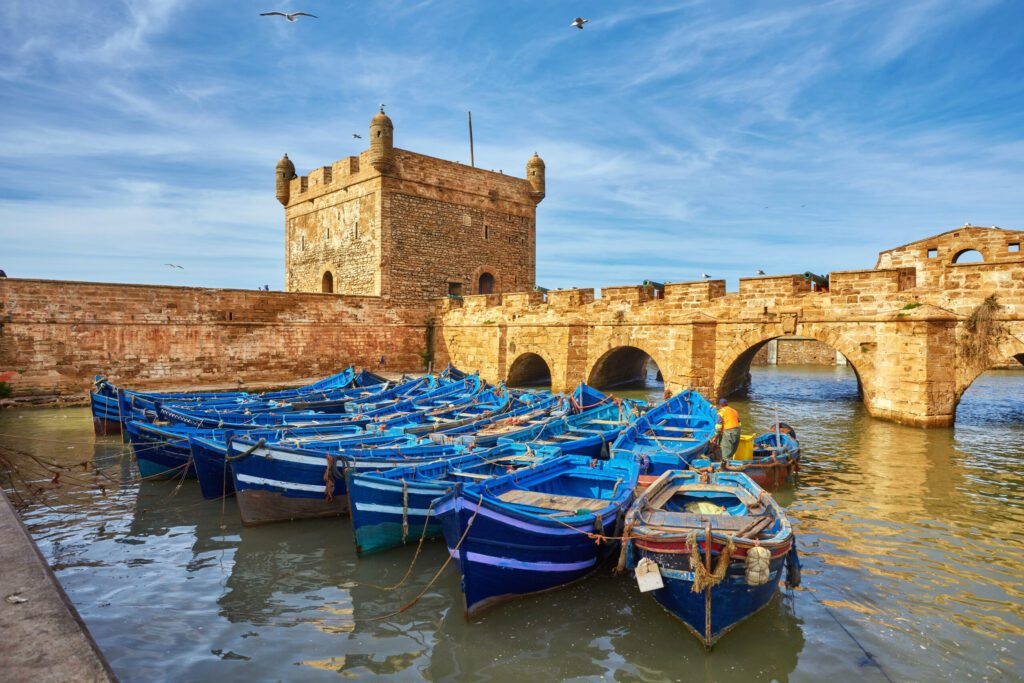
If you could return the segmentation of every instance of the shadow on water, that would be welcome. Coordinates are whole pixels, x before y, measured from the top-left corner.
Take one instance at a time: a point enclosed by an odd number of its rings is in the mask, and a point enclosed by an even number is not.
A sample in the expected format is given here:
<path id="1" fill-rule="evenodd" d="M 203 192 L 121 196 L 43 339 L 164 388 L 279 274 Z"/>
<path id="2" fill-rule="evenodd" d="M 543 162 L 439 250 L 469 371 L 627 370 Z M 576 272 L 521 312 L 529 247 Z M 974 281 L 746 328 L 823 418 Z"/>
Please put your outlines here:
<path id="1" fill-rule="evenodd" d="M 458 574 L 450 568 L 427 587 L 445 557 L 443 543 L 427 542 L 407 583 L 392 592 L 378 588 L 399 582 L 417 553 L 414 545 L 357 560 L 348 521 L 336 519 L 242 528 L 233 500 L 203 501 L 194 482 L 138 482 L 133 461 L 117 438 L 94 439 L 86 409 L 0 412 L 1 444 L 24 454 L 16 487 L 37 486 L 40 499 L 23 511 L 26 522 L 122 680 L 336 680 L 340 677 L 451 680 L 570 679 L 749 681 L 827 679 L 912 680 L 1020 678 L 1024 596 L 1019 571 L 1024 551 L 1024 373 L 986 373 L 965 394 L 955 428 L 924 430 L 873 420 L 858 401 L 853 373 L 844 368 L 754 367 L 750 395 L 735 402 L 746 431 L 766 430 L 778 417 L 797 428 L 805 461 L 798 483 L 775 494 L 793 519 L 804 560 L 804 590 L 788 592 L 721 641 L 710 655 L 628 577 L 615 577 L 608 567 L 572 588 L 502 606 L 472 623 L 465 622 Z M 664 387 L 653 381 L 613 390 L 617 395 L 659 401 Z M 82 469 L 54 484 L 28 455 Z M 401 614 L 395 612 L 425 589 L 420 602 Z"/>

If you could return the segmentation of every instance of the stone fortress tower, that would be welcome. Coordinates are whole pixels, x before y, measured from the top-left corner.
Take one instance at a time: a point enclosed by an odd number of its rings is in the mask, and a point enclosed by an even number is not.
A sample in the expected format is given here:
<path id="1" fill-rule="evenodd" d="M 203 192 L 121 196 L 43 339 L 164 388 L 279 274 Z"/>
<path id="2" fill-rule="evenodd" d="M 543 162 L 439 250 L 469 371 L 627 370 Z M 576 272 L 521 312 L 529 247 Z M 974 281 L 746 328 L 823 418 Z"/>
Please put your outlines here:
<path id="1" fill-rule="evenodd" d="M 296 176 L 293 162 L 285 154 L 276 168 L 276 197 L 286 209 L 286 290 L 294 292 L 325 292 L 386 297 L 399 304 L 421 303 L 442 296 L 528 291 L 535 285 L 536 206 L 545 196 L 545 164 L 536 154 L 526 163 L 527 180 L 395 148 L 393 144 L 393 123 L 382 109 L 370 122 L 370 148 L 360 154 L 311 171 L 307 176 Z"/>

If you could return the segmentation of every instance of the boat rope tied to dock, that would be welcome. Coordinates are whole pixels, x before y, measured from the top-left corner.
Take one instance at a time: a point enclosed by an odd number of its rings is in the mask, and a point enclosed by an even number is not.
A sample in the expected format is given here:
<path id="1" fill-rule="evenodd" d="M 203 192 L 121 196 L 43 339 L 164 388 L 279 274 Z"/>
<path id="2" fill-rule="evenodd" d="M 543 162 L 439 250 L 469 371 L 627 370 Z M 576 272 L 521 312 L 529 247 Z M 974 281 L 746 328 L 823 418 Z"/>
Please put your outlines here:
<path id="1" fill-rule="evenodd" d="M 691 590 L 696 594 L 720 584 L 724 578 L 735 547 L 732 536 L 728 536 L 726 545 L 720 553 L 718 560 L 713 571 L 709 570 L 710 566 L 711 544 L 712 539 L 710 534 L 706 534 L 705 542 L 707 558 L 707 562 L 702 562 L 700 550 L 697 540 L 697 531 L 692 531 L 687 538 L 687 545 L 690 552 L 690 567 L 694 574 L 693 584 Z"/>
<path id="2" fill-rule="evenodd" d="M 325 499 L 328 503 L 333 501 L 334 483 L 334 478 L 335 456 L 327 454 L 326 457 L 326 466 L 324 474 L 324 483 Z"/>
<path id="3" fill-rule="evenodd" d="M 473 514 L 468 521 L 465 529 L 456 545 L 448 554 L 448 556 L 441 566 L 420 593 L 411 601 L 396 611 L 388 614 L 368 618 L 367 621 L 378 621 L 392 618 L 401 614 L 416 605 L 423 596 L 428 592 L 450 563 L 453 558 L 457 555 L 481 509 L 484 497 L 482 492 Z"/>
<path id="4" fill-rule="evenodd" d="M 747 584 L 751 586 L 759 586 L 765 584 L 769 580 L 770 572 L 770 560 L 771 554 L 770 550 L 761 546 L 755 541 L 755 546 L 751 548 L 747 551 L 746 559 L 745 576 Z"/>

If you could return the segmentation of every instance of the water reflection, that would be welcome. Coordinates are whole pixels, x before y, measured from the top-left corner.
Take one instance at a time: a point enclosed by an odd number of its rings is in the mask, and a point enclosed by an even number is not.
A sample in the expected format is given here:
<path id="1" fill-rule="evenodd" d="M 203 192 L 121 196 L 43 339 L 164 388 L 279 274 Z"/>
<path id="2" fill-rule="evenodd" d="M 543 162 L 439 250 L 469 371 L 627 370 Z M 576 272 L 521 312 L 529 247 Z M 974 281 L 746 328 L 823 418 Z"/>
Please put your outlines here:
<path id="1" fill-rule="evenodd" d="M 18 489 L 33 485 L 37 500 L 23 516 L 118 674 L 125 680 L 335 680 L 339 677 L 456 680 L 551 679 L 693 680 L 722 681 L 822 679 L 919 680 L 1022 677 L 1018 643 L 1024 631 L 1020 569 L 1024 551 L 1024 373 L 988 373 L 965 394 L 955 429 L 924 430 L 881 422 L 866 415 L 849 368 L 754 368 L 750 396 L 734 402 L 748 431 L 766 430 L 778 417 L 796 428 L 804 450 L 804 467 L 797 484 L 775 494 L 792 516 L 804 558 L 804 590 L 785 595 L 720 642 L 709 656 L 663 609 L 607 568 L 575 587 L 504 606 L 472 624 L 464 620 L 458 573 L 450 569 L 427 588 L 445 556 L 442 544 L 426 543 L 407 582 L 393 591 L 417 553 L 414 545 L 357 561 L 349 525 L 343 520 L 319 520 L 254 528 L 241 528 L 233 501 L 203 501 L 193 482 L 141 482 L 120 440 L 93 438 L 87 409 L 0 412 L 0 440 L 21 453 Z M 660 401 L 663 386 L 654 383 L 616 390 L 616 394 Z M 69 466 L 59 480 L 28 456 Z M 417 605 L 397 615 L 396 611 L 424 591 Z"/>

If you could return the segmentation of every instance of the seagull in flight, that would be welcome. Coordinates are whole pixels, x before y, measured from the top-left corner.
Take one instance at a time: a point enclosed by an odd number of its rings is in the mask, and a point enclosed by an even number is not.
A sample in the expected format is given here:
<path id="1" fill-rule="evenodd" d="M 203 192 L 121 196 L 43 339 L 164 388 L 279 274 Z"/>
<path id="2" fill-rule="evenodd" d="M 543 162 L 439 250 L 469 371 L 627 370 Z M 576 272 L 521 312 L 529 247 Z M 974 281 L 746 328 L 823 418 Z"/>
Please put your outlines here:
<path id="1" fill-rule="evenodd" d="M 169 263 L 165 263 L 164 265 L 171 268 L 180 269 L 185 269 L 181 266 L 176 264 Z"/>
<path id="2" fill-rule="evenodd" d="M 353 139 L 362 139 L 362 137 L 361 135 L 357 133 L 353 133 L 352 135 Z"/>
<path id="3" fill-rule="evenodd" d="M 276 11 L 271 12 L 261 13 L 260 16 L 279 16 L 284 17 L 287 21 L 292 22 L 296 21 L 296 18 L 300 16 L 307 16 L 313 18 L 319 18 L 316 16 L 308 13 L 302 12 L 287 13 Z"/>
<path id="4" fill-rule="evenodd" d="M 581 17 L 577 17 L 570 25 L 570 27 L 574 27 L 581 30 L 584 28 L 584 24 L 589 23 L 591 20 Z"/>

